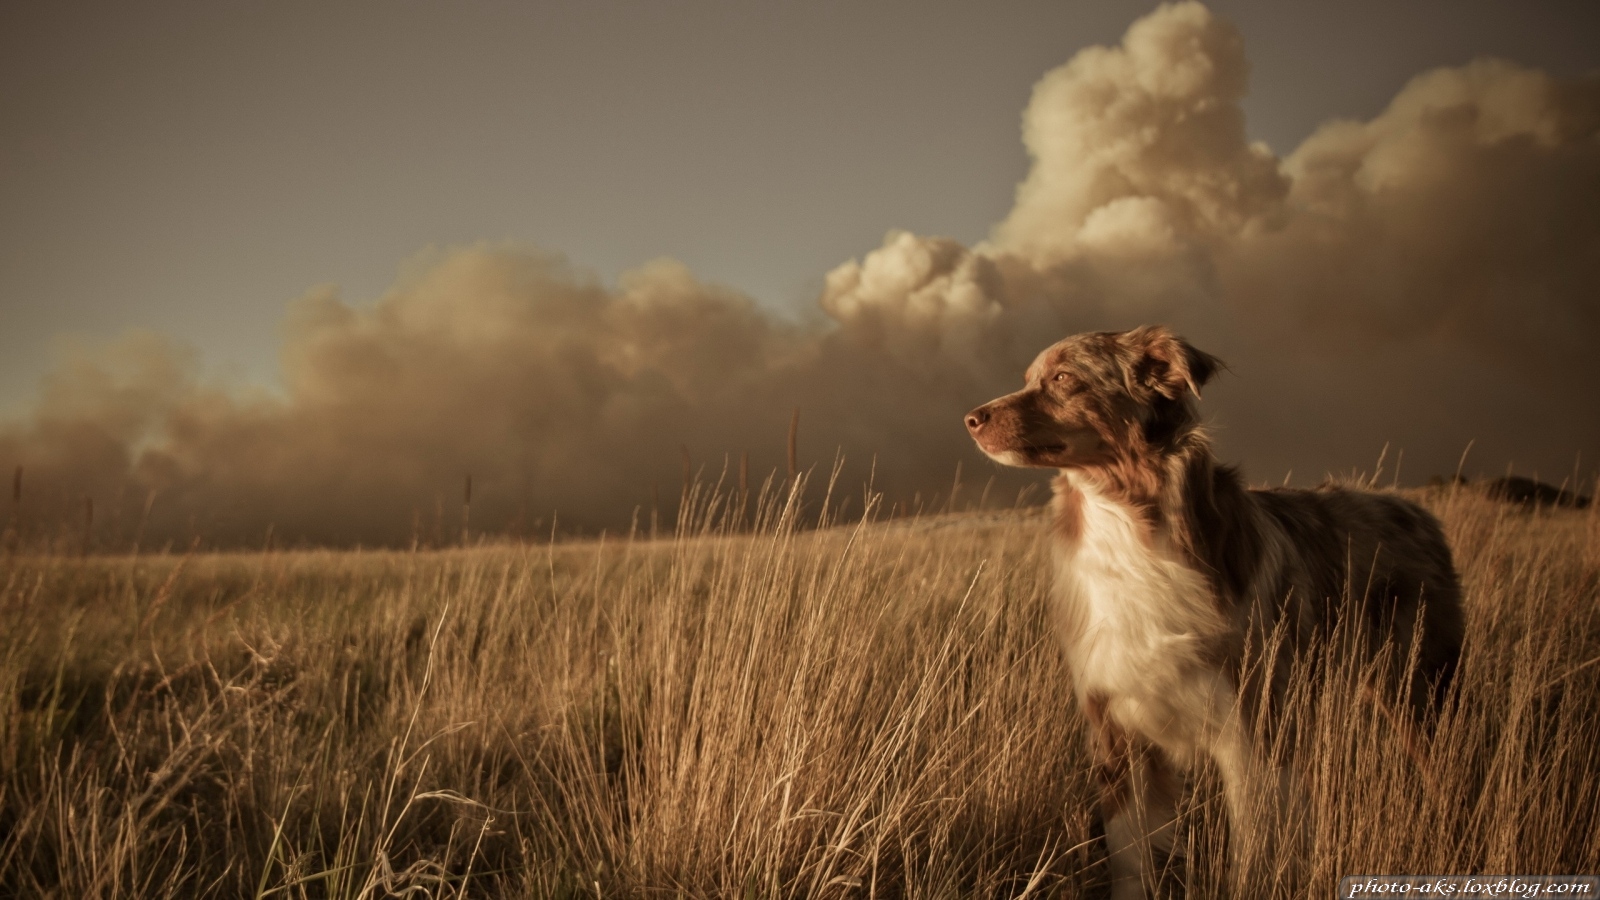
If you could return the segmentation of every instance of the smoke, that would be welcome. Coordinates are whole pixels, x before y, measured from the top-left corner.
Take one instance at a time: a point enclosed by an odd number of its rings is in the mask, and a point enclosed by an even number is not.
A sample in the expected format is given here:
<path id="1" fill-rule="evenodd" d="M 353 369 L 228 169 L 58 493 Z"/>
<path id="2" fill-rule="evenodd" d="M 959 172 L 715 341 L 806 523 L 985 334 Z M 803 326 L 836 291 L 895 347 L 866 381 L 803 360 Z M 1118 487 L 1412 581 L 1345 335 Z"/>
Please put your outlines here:
<path id="1" fill-rule="evenodd" d="M 51 378 L 34 418 L 0 436 L 0 457 L 24 463 L 30 501 L 68 516 L 84 495 L 102 497 L 101 508 L 127 510 L 117 533 L 127 535 L 152 493 L 146 535 L 182 539 L 191 532 L 221 544 L 261 541 L 269 525 L 282 540 L 328 542 L 452 541 L 458 536 L 466 475 L 474 477 L 472 522 L 492 532 L 548 533 L 555 512 L 565 526 L 589 529 L 647 523 L 653 506 L 669 525 L 683 485 L 683 453 L 699 477 L 735 484 L 742 454 L 748 459 L 752 487 L 785 468 L 791 410 L 802 409 L 801 461 L 829 472 L 838 447 L 852 452 L 848 494 L 879 459 L 878 486 L 909 498 L 923 485 L 949 486 L 966 440 L 952 398 L 983 395 L 961 374 L 913 371 L 876 351 L 876 337 L 855 329 L 818 329 L 779 321 L 736 291 L 704 283 L 672 260 L 649 263 L 608 286 L 555 257 L 519 247 L 490 245 L 458 249 L 415 261 L 411 274 L 369 307 L 352 307 L 323 287 L 290 304 L 285 325 L 282 396 L 230 392 L 202 383 L 189 353 L 147 333 L 76 351 Z"/>
<path id="2" fill-rule="evenodd" d="M 1414 476 L 1453 472 L 1468 443 L 1491 468 L 1511 464 L 1558 479 L 1572 471 L 1574 454 L 1600 445 L 1600 417 L 1591 412 L 1600 377 L 1592 349 L 1600 338 L 1600 77 L 1561 79 L 1494 59 L 1421 74 L 1371 122 L 1330 121 L 1282 160 L 1248 138 L 1240 106 L 1249 71 L 1239 34 L 1196 2 L 1161 7 L 1131 27 L 1120 47 L 1087 49 L 1041 79 L 1025 112 L 1023 134 L 1034 163 L 1007 218 L 975 248 L 896 232 L 863 260 L 834 270 L 822 303 L 842 321 L 880 320 L 911 334 L 956 333 L 943 352 L 949 364 L 965 363 L 974 345 L 1021 352 L 1083 325 L 1124 328 L 1147 321 L 1167 321 L 1232 365 L 1211 403 L 1224 450 L 1258 477 L 1370 468 L 1385 442 L 1404 449 Z"/>
<path id="3" fill-rule="evenodd" d="M 891 230 L 881 247 L 828 273 L 818 315 L 790 322 L 666 259 L 646 264 L 609 285 L 549 254 L 518 246 L 472 246 L 425 255 L 374 305 L 354 308 L 323 287 L 289 305 L 282 349 L 283 393 L 227 389 L 205 381 L 191 352 L 149 333 L 67 350 L 29 418 L 0 427 L 0 459 L 25 466 L 31 503 L 43 511 L 95 495 L 125 518 L 109 530 L 230 542 L 258 541 L 269 525 L 288 540 L 392 542 L 457 534 L 463 478 L 474 476 L 472 523 L 491 531 L 547 530 L 553 510 L 572 527 L 625 526 L 634 515 L 672 514 L 682 483 L 683 457 L 709 477 L 734 473 L 744 452 L 756 479 L 781 468 L 790 410 L 800 408 L 802 463 L 827 469 L 842 451 L 847 495 L 870 476 L 895 498 L 947 496 L 959 461 L 972 494 L 993 475 L 1006 499 L 1029 477 L 997 472 L 974 454 L 958 420 L 966 409 L 1012 387 L 1034 352 L 1069 332 L 1167 321 L 1232 364 L 1209 398 L 1224 452 L 1260 479 L 1370 465 L 1385 441 L 1404 447 L 1413 477 L 1452 471 L 1469 439 L 1488 465 L 1545 466 L 1550 478 L 1600 441 L 1600 364 L 1600 78 L 1561 79 L 1493 59 L 1419 75 L 1371 122 L 1330 121 L 1282 160 L 1248 138 L 1240 106 L 1250 73 L 1238 32 L 1195 2 L 1164 6 L 1132 25 L 1120 46 L 1088 48 L 1040 79 L 1026 110 L 1022 136 L 1034 163 L 1007 218 L 978 246 Z"/>

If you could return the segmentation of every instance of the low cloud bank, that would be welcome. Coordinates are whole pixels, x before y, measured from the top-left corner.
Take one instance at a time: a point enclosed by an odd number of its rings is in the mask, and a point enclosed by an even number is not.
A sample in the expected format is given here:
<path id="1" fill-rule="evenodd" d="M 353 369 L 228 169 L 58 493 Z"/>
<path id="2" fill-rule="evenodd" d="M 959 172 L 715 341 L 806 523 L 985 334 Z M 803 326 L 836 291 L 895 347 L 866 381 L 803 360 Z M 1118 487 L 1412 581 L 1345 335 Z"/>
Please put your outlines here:
<path id="1" fill-rule="evenodd" d="M 1032 354 L 1068 332 L 1167 321 L 1233 366 L 1207 399 L 1224 453 L 1263 481 L 1371 466 L 1384 443 L 1402 448 L 1412 478 L 1452 471 L 1469 440 L 1476 463 L 1502 473 L 1508 462 L 1555 481 L 1600 447 L 1600 363 L 1600 78 L 1562 79 L 1494 59 L 1420 74 L 1371 122 L 1330 121 L 1283 159 L 1248 140 L 1240 104 L 1250 73 L 1238 32 L 1197 3 L 1176 3 L 1133 23 L 1120 46 L 1088 48 L 1040 79 L 1024 117 L 1023 138 L 1034 162 L 1008 217 L 978 246 L 894 230 L 879 248 L 828 273 L 818 315 L 790 322 L 668 260 L 652 262 L 608 285 L 552 255 L 521 246 L 481 245 L 426 257 L 372 306 L 352 307 L 324 288 L 290 304 L 284 334 L 282 395 L 208 387 L 188 350 L 149 333 L 76 349 L 47 379 L 31 416 L 0 427 L 0 460 L 25 467 L 25 506 L 41 523 L 97 499 L 101 530 L 120 539 L 143 525 L 147 538 L 255 543 L 271 528 L 286 541 L 396 543 L 458 532 L 463 477 L 474 476 L 473 524 L 488 532 L 548 530 L 552 511 L 574 528 L 625 527 L 635 514 L 676 509 L 684 455 L 713 478 L 748 451 L 754 481 L 782 467 L 790 410 L 801 409 L 801 463 L 826 468 L 843 452 L 847 494 L 868 478 L 899 501 L 947 495 L 959 461 L 970 498 L 993 476 L 992 497 L 1008 500 L 1035 476 L 997 471 L 973 452 L 958 420 L 965 409 L 1015 385 Z"/>

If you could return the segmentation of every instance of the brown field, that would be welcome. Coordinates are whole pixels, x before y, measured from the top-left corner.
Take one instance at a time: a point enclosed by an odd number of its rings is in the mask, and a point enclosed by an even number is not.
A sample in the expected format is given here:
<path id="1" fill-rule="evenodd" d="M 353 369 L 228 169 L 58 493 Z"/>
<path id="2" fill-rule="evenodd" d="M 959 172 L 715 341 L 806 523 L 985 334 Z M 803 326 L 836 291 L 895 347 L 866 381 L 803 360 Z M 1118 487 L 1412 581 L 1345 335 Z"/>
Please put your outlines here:
<path id="1" fill-rule="evenodd" d="M 1081 724 L 1042 608 L 1046 574 L 1042 518 L 1027 512 L 795 527 L 820 515 L 807 512 L 768 503 L 752 531 L 722 528 L 713 501 L 675 536 L 426 552 L 315 552 L 87 557 L 12 554 L 0 563 L 0 897 L 1098 897 L 1105 877 Z M 1591 512 L 1527 512 L 1454 488 L 1425 498 L 1445 522 L 1465 584 L 1469 627 L 1457 707 L 1443 718 L 1426 760 L 1413 760 L 1373 699 L 1344 687 L 1362 675 L 1352 667 L 1322 672 L 1324 703 L 1295 709 L 1307 724 L 1312 846 L 1259 896 L 1326 897 L 1341 873 L 1593 873 L 1600 868 L 1600 519 Z M 1226 825 L 1213 776 L 1200 770 L 1180 831 L 1190 897 L 1225 896 Z"/>

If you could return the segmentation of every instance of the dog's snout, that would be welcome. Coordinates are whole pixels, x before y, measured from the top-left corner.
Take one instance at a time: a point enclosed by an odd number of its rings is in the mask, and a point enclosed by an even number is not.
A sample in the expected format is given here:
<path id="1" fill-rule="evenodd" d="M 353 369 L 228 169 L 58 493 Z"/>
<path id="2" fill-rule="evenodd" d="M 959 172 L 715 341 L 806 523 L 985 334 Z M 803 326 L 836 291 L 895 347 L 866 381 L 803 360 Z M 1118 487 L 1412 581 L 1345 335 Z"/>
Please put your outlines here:
<path id="1" fill-rule="evenodd" d="M 969 431 L 975 433 L 979 431 L 990 419 L 990 413 L 987 406 L 981 406 L 968 413 L 965 418 L 965 424 Z"/>

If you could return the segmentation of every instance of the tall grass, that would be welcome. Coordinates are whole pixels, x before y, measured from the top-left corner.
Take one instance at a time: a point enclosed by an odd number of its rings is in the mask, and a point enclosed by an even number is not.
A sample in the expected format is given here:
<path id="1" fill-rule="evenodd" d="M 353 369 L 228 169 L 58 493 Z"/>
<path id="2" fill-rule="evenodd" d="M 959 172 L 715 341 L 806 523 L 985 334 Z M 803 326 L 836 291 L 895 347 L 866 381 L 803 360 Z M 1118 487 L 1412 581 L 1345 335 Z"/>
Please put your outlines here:
<path id="1" fill-rule="evenodd" d="M 423 552 L 303 552 L 102 558 L 17 555 L 0 563 L 0 895 L 40 897 L 713 896 L 1101 896 L 1106 881 L 1081 722 L 1043 610 L 1047 571 L 1043 520 L 1028 513 L 838 523 L 801 509 L 799 490 L 744 504 L 698 494 L 673 536 Z M 1457 701 L 1422 759 L 1409 756 L 1381 706 L 1356 690 L 1321 690 L 1325 702 L 1299 708 L 1313 737 L 1298 765 L 1306 780 L 1311 837 L 1300 859 L 1262 874 L 1261 895 L 1323 896 L 1339 875 L 1356 872 L 1593 871 L 1600 868 L 1600 522 L 1593 513 L 1524 513 L 1456 490 L 1431 497 L 1453 542 L 1468 594 L 1469 636 Z M 1213 774 L 1201 769 L 1181 820 L 1179 873 L 1195 896 L 1224 896 L 1227 828 Z M 1316 676 L 1337 687 L 1362 674 L 1349 667 Z"/>

